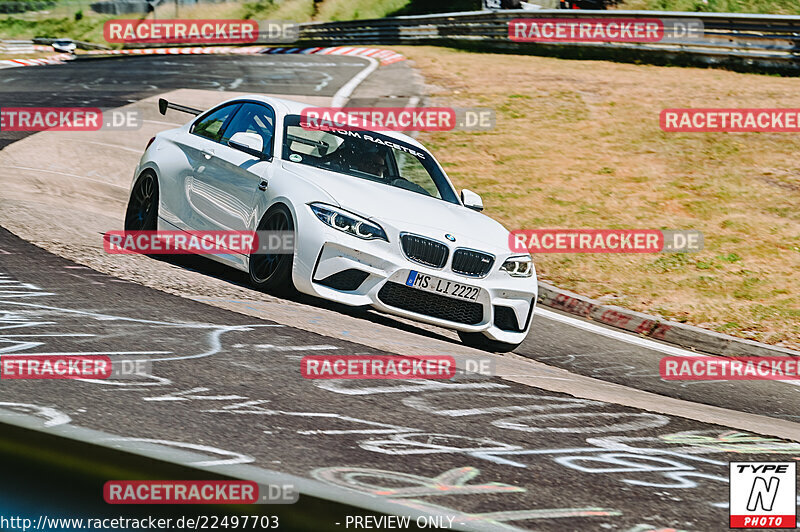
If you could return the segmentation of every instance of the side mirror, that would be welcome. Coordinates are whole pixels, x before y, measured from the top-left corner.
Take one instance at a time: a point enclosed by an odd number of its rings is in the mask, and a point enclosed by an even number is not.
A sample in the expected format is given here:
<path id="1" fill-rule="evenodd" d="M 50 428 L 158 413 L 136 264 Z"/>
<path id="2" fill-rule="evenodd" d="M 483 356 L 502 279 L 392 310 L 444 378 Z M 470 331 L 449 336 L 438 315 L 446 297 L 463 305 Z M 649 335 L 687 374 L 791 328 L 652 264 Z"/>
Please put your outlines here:
<path id="1" fill-rule="evenodd" d="M 479 212 L 484 209 L 483 203 L 481 197 L 477 194 L 467 189 L 463 189 L 461 193 L 461 200 L 465 207 L 472 209 Z"/>
<path id="2" fill-rule="evenodd" d="M 236 132 L 228 141 L 228 145 L 233 148 L 258 158 L 263 159 L 268 159 L 269 157 L 263 153 L 263 140 L 258 134 L 247 132 Z"/>

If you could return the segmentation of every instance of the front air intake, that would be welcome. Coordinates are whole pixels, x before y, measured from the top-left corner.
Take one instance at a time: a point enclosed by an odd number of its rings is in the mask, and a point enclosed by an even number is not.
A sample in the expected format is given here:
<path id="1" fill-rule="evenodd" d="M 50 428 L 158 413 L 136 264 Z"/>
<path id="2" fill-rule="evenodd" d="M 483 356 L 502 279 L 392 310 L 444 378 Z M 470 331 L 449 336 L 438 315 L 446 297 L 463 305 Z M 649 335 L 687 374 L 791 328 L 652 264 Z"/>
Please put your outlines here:
<path id="1" fill-rule="evenodd" d="M 478 251 L 465 249 L 462 248 L 455 251 L 452 262 L 452 268 L 453 272 L 463 275 L 473 277 L 485 277 L 490 272 L 495 260 L 494 256 L 490 254 Z"/>
<path id="2" fill-rule="evenodd" d="M 409 234 L 402 234 L 400 238 L 402 247 L 405 254 L 410 260 L 429 267 L 436 268 L 443 268 L 447 261 L 449 253 L 449 248 L 443 243 L 425 237 Z"/>

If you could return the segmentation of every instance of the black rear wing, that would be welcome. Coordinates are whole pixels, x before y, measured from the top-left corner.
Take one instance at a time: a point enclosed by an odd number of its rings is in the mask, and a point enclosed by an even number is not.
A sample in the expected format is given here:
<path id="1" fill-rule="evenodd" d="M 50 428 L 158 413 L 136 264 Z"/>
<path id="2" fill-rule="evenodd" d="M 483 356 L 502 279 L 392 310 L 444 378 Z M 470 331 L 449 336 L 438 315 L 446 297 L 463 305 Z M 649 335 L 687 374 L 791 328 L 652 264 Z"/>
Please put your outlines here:
<path id="1" fill-rule="evenodd" d="M 158 102 L 159 111 L 162 115 L 166 114 L 167 109 L 171 109 L 182 112 L 197 116 L 205 111 L 197 109 L 190 107 L 181 105 L 169 102 L 164 98 L 160 98 Z"/>

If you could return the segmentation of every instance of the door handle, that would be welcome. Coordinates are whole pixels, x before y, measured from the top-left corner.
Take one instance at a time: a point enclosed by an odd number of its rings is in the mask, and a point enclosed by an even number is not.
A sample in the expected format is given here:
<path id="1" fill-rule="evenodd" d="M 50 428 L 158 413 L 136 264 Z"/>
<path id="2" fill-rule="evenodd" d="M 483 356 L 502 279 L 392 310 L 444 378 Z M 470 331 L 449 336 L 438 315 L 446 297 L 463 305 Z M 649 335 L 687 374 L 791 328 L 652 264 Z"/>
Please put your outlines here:
<path id="1" fill-rule="evenodd" d="M 263 191 L 267 190 L 268 186 L 268 181 L 262 179 L 258 186 L 259 190 Z"/>
<path id="2" fill-rule="evenodd" d="M 205 159 L 209 159 L 215 155 L 214 150 L 210 149 L 204 149 L 200 151 L 207 158 Z"/>

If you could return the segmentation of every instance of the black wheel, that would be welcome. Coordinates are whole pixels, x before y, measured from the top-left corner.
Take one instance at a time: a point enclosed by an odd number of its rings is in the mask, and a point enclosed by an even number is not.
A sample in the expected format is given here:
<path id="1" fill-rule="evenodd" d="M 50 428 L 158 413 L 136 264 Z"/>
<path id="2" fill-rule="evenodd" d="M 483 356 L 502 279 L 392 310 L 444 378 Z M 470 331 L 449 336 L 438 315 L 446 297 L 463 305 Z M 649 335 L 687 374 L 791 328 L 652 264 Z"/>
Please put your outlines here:
<path id="1" fill-rule="evenodd" d="M 125 216 L 124 229 L 127 231 L 153 231 L 157 229 L 157 225 L 159 194 L 157 179 L 153 173 L 148 171 L 140 175 L 132 190 L 131 196 L 129 200 Z"/>
<path id="2" fill-rule="evenodd" d="M 486 351 L 500 353 L 505 353 L 510 352 L 517 348 L 520 344 L 507 343 L 494 340 L 487 338 L 484 334 L 458 331 L 458 335 L 462 343 L 470 347 Z"/>
<path id="3" fill-rule="evenodd" d="M 251 281 L 256 288 L 277 295 L 287 295 L 295 291 L 291 276 L 291 272 L 293 260 L 293 254 L 289 253 L 278 254 L 262 253 L 255 253 L 250 255 L 249 270 Z M 279 204 L 269 209 L 258 225 L 257 231 L 294 231 L 294 225 L 291 213 L 285 205 Z"/>

